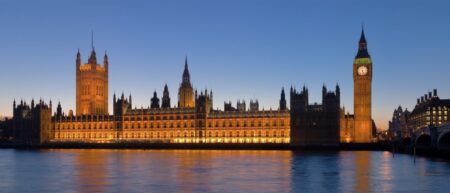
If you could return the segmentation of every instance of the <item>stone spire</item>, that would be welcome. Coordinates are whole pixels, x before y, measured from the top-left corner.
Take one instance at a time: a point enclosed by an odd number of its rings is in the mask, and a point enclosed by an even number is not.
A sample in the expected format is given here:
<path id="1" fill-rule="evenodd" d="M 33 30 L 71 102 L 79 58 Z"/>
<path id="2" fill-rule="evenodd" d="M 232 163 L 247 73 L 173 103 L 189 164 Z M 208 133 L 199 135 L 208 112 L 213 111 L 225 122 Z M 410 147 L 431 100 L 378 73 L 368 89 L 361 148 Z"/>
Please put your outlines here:
<path id="1" fill-rule="evenodd" d="M 81 56 L 80 51 L 79 49 L 78 49 L 76 57 L 76 63 L 77 67 L 81 66 L 82 64 Z"/>
<path id="2" fill-rule="evenodd" d="M 105 68 L 108 69 L 109 62 L 107 54 L 107 52 L 105 49 L 105 53 L 103 63 Z"/>
<path id="3" fill-rule="evenodd" d="M 185 66 L 183 74 L 183 79 L 179 89 L 178 96 L 178 107 L 182 108 L 189 107 L 194 107 L 195 105 L 195 98 L 194 98 L 192 85 L 190 81 L 190 76 L 188 68 L 187 56 L 185 59 Z"/>
<path id="4" fill-rule="evenodd" d="M 367 49 L 367 42 L 365 37 L 364 28 L 362 28 L 361 36 L 359 42 L 359 47 L 358 52 L 356 56 L 356 58 L 370 58 L 370 56 Z"/>
<path id="5" fill-rule="evenodd" d="M 185 63 L 183 75 L 183 80 L 182 84 L 189 84 L 190 86 L 190 75 L 188 67 L 188 62 L 187 57 L 186 55 L 185 62 Z"/>
<path id="6" fill-rule="evenodd" d="M 281 93 L 279 105 L 280 105 L 280 110 L 283 111 L 287 109 L 286 104 L 285 93 L 284 88 L 283 86 Z"/>
<path id="7" fill-rule="evenodd" d="M 91 54 L 88 61 L 89 64 L 97 64 L 96 54 L 94 44 L 94 37 L 93 32 L 92 30 L 91 41 L 91 45 L 92 49 Z"/>
<path id="8" fill-rule="evenodd" d="M 167 84 L 165 84 L 163 94 L 162 100 L 162 104 L 161 107 L 164 108 L 170 108 L 170 98 Z"/>
<path id="9" fill-rule="evenodd" d="M 157 92 L 155 91 L 154 90 L 153 97 L 151 100 L 151 108 L 157 108 L 161 107 L 159 105 L 159 98 L 157 96 Z"/>

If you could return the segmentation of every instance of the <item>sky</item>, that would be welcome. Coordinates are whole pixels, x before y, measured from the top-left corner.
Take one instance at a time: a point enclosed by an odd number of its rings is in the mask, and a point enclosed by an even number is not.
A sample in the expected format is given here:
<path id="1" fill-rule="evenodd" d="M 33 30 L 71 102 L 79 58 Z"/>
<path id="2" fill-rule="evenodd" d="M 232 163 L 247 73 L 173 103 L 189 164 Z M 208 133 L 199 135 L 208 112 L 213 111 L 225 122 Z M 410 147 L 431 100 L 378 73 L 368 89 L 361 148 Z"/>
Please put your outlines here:
<path id="1" fill-rule="evenodd" d="M 260 109 L 277 109 L 282 86 L 288 90 L 292 85 L 300 89 L 304 84 L 309 88 L 310 102 L 321 102 L 321 90 L 323 84 L 333 89 L 338 82 L 341 88 L 341 103 L 348 111 L 353 112 L 353 91 L 352 64 L 357 51 L 358 42 L 363 24 L 373 64 L 372 113 L 379 129 L 386 129 L 393 110 L 400 105 L 409 109 L 414 109 L 416 98 L 435 88 L 441 98 L 450 98 L 449 74 L 450 66 L 450 1 L 398 1 L 382 0 L 372 1 L 362 0 L 346 1 L 230 0 L 202 0 L 126 1 L 122 0 L 98 1 L 79 0 L 75 1 L 41 1 L 1 0 L 0 8 L 0 116 L 12 116 L 12 100 L 51 99 L 55 105 L 59 100 L 65 112 L 75 108 L 75 57 L 78 48 L 85 63 L 91 50 L 91 33 L 93 29 L 95 49 L 100 63 L 106 50 L 108 54 L 110 64 L 109 85 L 110 107 L 108 112 L 112 113 L 112 93 L 132 94 L 134 107 L 148 106 L 154 90 L 161 96 L 164 84 L 168 85 L 173 106 L 177 103 L 177 89 L 181 81 L 185 57 L 188 57 L 192 83 L 196 89 L 212 89 L 214 93 L 214 108 L 223 109 L 223 103 L 230 100 L 235 104 L 238 99 L 242 100 L 259 99 Z"/>

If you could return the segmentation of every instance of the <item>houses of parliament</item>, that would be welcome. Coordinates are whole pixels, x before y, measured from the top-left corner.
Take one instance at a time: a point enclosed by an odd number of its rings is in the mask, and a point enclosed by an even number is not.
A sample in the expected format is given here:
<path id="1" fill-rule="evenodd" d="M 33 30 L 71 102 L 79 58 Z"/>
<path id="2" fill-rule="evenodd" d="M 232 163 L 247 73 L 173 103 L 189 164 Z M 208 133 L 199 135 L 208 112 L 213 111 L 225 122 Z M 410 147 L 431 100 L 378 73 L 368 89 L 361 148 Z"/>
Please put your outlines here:
<path id="1" fill-rule="evenodd" d="M 259 110 L 259 101 L 250 101 L 248 109 L 245 101 L 239 102 L 235 107 L 230 103 L 225 102 L 223 110 L 214 110 L 213 105 L 213 92 L 209 90 L 195 90 L 190 78 L 190 73 L 187 57 L 184 63 L 184 69 L 178 91 L 176 108 L 166 84 L 161 98 L 154 92 L 148 108 L 133 108 L 133 96 L 117 95 L 112 96 L 113 114 L 109 114 L 108 107 L 109 98 L 108 94 L 109 64 L 107 53 L 103 57 L 102 65 L 97 59 L 97 55 L 93 46 L 86 64 L 83 61 L 79 50 L 76 56 L 75 64 L 76 70 L 76 110 L 64 113 L 60 102 L 56 107 L 56 112 L 52 112 L 53 102 L 33 101 L 29 104 L 23 101 L 13 103 L 13 117 L 0 123 L 0 128 L 4 129 L 3 134 L 15 143 L 26 144 L 61 143 L 163 143 L 184 143 L 271 144 L 289 144 L 293 146 L 337 146 L 341 143 L 370 143 L 372 139 L 371 94 L 372 72 L 372 64 L 363 30 L 359 42 L 359 48 L 353 64 L 354 94 L 354 115 L 346 114 L 344 108 L 340 106 L 340 88 L 337 84 L 334 91 L 329 91 L 327 87 L 322 88 L 322 104 L 309 104 L 308 88 L 304 87 L 297 91 L 297 88 L 290 87 L 290 104 L 288 109 L 285 91 L 282 87 L 279 99 L 279 107 L 275 110 Z"/>

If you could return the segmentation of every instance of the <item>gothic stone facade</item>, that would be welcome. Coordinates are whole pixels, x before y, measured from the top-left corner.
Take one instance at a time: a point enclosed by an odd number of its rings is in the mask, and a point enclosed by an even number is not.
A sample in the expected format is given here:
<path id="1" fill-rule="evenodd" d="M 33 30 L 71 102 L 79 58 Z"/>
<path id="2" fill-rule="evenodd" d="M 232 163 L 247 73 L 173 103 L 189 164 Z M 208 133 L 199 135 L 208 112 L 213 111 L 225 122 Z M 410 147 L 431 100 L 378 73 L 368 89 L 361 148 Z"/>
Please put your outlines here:
<path id="1" fill-rule="evenodd" d="M 84 64 L 82 62 L 80 53 L 78 50 L 76 61 L 76 115 L 108 115 L 108 67 L 109 69 L 108 57 L 105 52 L 103 63 L 103 66 L 97 63 L 96 54 L 94 49 L 93 49 L 89 58 L 88 63 Z"/>
<path id="2" fill-rule="evenodd" d="M 113 115 L 108 115 L 107 109 L 102 109 L 103 105 L 108 105 L 102 100 L 107 98 L 107 89 L 99 95 L 96 89 L 94 95 L 87 91 L 88 95 L 96 99 L 86 103 L 82 103 L 79 107 L 77 98 L 77 115 L 69 114 L 65 115 L 62 110 L 61 104 L 58 104 L 56 112 L 52 117 L 51 107 L 41 102 L 36 106 L 23 103 L 14 108 L 13 127 L 16 133 L 15 142 L 20 143 L 38 144 L 48 142 L 114 143 L 119 142 L 172 143 L 283 143 L 288 144 L 290 140 L 290 114 L 286 108 L 275 110 L 260 110 L 255 106 L 250 110 L 244 109 L 240 111 L 225 111 L 213 110 L 213 96 L 211 91 L 192 92 L 192 87 L 186 59 L 182 83 L 179 90 L 179 106 L 171 108 L 167 85 L 165 86 L 161 107 L 156 92 L 151 100 L 151 108 L 132 108 L 132 99 L 131 95 L 127 98 L 123 95 L 119 98 L 113 97 Z M 94 50 L 88 63 L 80 67 L 100 76 L 93 79 L 89 76 L 78 76 L 79 70 L 79 52 L 77 56 L 77 92 L 80 82 L 84 89 L 84 84 L 88 84 L 89 88 L 95 88 L 106 89 L 108 85 L 107 80 L 107 58 L 105 55 L 105 64 L 103 68 L 96 64 Z M 101 85 L 89 80 L 100 80 Z M 104 71 L 106 75 L 96 74 Z M 283 100 L 285 102 L 283 90 Z"/>
<path id="3" fill-rule="evenodd" d="M 339 135 L 340 121 L 340 89 L 338 85 L 335 92 L 328 92 L 326 87 L 324 85 L 322 92 L 322 104 L 309 104 L 308 90 L 305 86 L 301 92 L 297 92 L 295 88 L 291 88 L 291 102 L 290 106 L 291 108 L 290 112 L 291 116 L 291 146 L 338 146 L 340 139 Z"/>
<path id="4" fill-rule="evenodd" d="M 206 91 L 199 94 L 194 90 L 191 81 L 186 57 L 182 81 L 178 90 L 178 107 L 170 107 L 170 97 L 166 84 L 161 101 L 155 91 L 149 108 L 132 109 L 132 98 L 121 97 L 113 100 L 114 105 L 113 116 L 108 113 L 108 57 L 105 52 L 103 65 L 98 64 L 94 47 L 87 63 L 83 64 L 79 51 L 76 58 L 76 114 L 70 112 L 67 116 L 62 111 L 60 103 L 53 117 L 50 109 L 41 101 L 37 106 L 22 104 L 14 108 L 14 118 L 1 126 L 12 128 L 18 141 L 29 143 L 56 142 L 98 142 L 137 141 L 179 143 L 291 143 L 295 146 L 308 145 L 336 145 L 340 142 L 351 142 L 364 143 L 371 142 L 372 135 L 371 102 L 372 62 L 367 50 L 367 44 L 363 30 L 359 43 L 359 49 L 353 64 L 354 94 L 354 115 L 346 114 L 340 107 L 340 94 L 338 86 L 335 92 L 328 92 L 324 86 L 322 104 L 309 104 L 308 97 L 308 91 L 305 87 L 301 92 L 291 89 L 290 112 L 286 107 L 285 93 L 283 88 L 279 110 L 259 110 L 259 105 L 257 101 L 250 103 L 250 110 L 247 110 L 245 102 L 240 102 L 235 109 L 230 103 L 225 103 L 224 111 L 213 110 L 212 106 L 213 94 Z M 29 133 L 21 136 L 21 132 Z"/>

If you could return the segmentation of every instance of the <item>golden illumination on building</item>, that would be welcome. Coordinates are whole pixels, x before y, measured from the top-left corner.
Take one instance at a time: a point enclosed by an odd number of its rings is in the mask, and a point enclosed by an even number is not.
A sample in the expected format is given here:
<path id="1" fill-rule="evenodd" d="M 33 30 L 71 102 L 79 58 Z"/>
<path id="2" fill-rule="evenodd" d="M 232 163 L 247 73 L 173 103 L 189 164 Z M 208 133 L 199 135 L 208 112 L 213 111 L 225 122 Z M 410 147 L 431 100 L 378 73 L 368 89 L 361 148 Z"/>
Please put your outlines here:
<path id="1" fill-rule="evenodd" d="M 179 90 L 179 94 L 178 99 L 179 97 L 178 107 L 181 108 L 191 108 L 195 106 L 194 99 L 194 94 L 193 87 L 190 81 L 190 75 L 188 67 L 187 56 L 185 60 L 185 65 L 182 79 L 182 83 L 180 85 Z"/>
<path id="2" fill-rule="evenodd" d="M 58 104 L 57 113 L 52 118 L 52 127 L 48 132 L 47 141 L 54 142 L 112 143 L 122 142 L 141 143 L 286 143 L 290 143 L 290 113 L 284 106 L 278 110 L 259 110 L 255 107 L 251 110 L 213 110 L 212 103 L 212 91 L 202 91 L 198 94 L 193 92 L 186 58 L 182 83 L 179 90 L 179 104 L 177 108 L 159 107 L 159 100 L 156 95 L 151 108 L 132 108 L 132 101 L 131 94 L 128 99 L 122 94 L 120 98 L 113 97 L 114 109 L 113 115 L 107 115 L 107 107 L 104 111 L 91 111 L 91 105 L 107 99 L 107 94 L 101 96 L 101 101 L 95 96 L 93 101 L 84 105 L 83 101 L 78 101 L 78 91 L 77 94 L 77 112 L 83 112 L 76 115 L 63 115 L 60 104 Z M 85 76 L 78 74 L 96 63 L 94 50 L 88 63 L 77 68 L 77 87 L 90 80 L 100 80 L 101 85 L 107 85 L 108 61 L 105 55 L 105 71 L 91 71 Z M 88 91 L 86 98 L 92 97 Z M 90 79 L 89 75 L 96 78 Z M 78 53 L 77 64 L 79 58 Z"/>
<path id="3" fill-rule="evenodd" d="M 81 55 L 79 50 L 77 54 L 76 65 L 76 115 L 108 115 L 108 70 L 109 66 L 108 61 L 108 57 L 105 52 L 103 66 L 97 64 L 96 53 L 93 47 L 92 51 L 87 64 L 82 64 Z"/>
<path id="4" fill-rule="evenodd" d="M 247 112 L 237 112 L 211 111 L 206 119 L 196 120 L 196 113 L 194 108 L 182 109 L 172 108 L 170 109 L 135 109 L 128 111 L 128 114 L 123 117 L 123 121 L 115 121 L 115 116 L 82 116 L 54 118 L 53 130 L 54 134 L 51 141 L 56 142 L 87 142 L 100 143 L 123 142 L 178 143 L 289 143 L 290 139 L 290 117 L 288 111 L 281 111 L 275 110 L 269 111 Z"/>
<path id="5" fill-rule="evenodd" d="M 340 127 L 340 138 L 341 143 L 371 143 L 373 138 L 372 135 L 372 107 L 371 103 L 372 93 L 372 77 L 373 71 L 371 58 L 367 49 L 367 44 L 363 29 L 359 42 L 359 47 L 358 52 L 354 60 L 353 67 L 354 93 L 354 115 L 345 114 L 345 109 L 342 110 Z"/>

